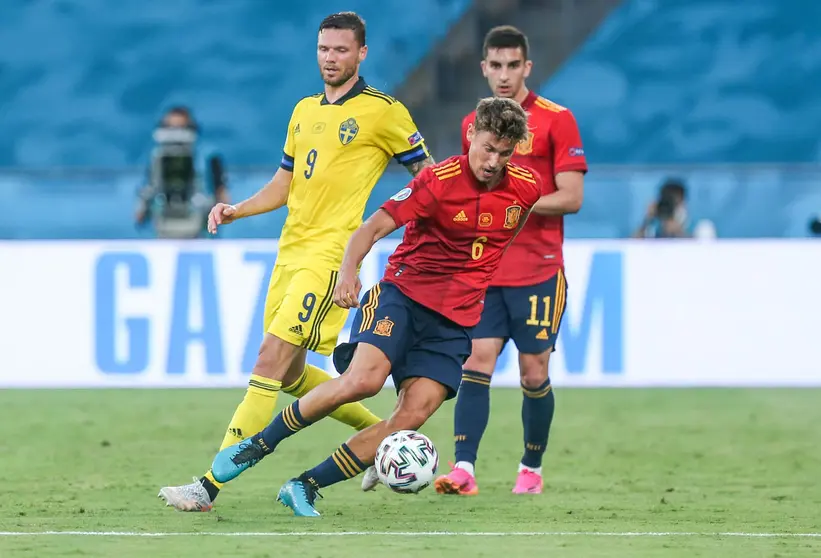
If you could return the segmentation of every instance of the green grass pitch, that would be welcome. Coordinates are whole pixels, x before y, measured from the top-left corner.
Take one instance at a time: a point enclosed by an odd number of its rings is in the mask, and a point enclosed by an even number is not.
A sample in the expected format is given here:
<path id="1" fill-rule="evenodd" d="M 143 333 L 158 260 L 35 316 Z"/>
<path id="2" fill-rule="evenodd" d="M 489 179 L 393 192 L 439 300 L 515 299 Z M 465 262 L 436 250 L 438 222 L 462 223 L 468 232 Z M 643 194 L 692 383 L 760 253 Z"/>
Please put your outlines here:
<path id="1" fill-rule="evenodd" d="M 787 557 L 821 556 L 821 516 L 821 390 L 584 390 L 558 389 L 556 418 L 545 463 L 546 493 L 538 497 L 510 494 L 521 452 L 520 392 L 498 388 L 492 391 L 492 415 L 477 467 L 481 493 L 473 498 L 441 497 L 430 488 L 415 496 L 399 496 L 381 488 L 375 493 L 361 493 L 358 479 L 323 490 L 319 519 L 297 519 L 273 500 L 280 483 L 329 455 L 351 432 L 329 419 L 281 445 L 279 451 L 226 488 L 211 513 L 184 514 L 165 508 L 156 495 L 161 485 L 183 483 L 207 469 L 242 390 L 134 390 L 0 391 L 0 463 L 0 556 L 282 556 L 286 557 L 389 556 L 655 556 Z M 423 429 L 438 446 L 442 471 L 452 456 L 452 401 Z M 387 390 L 369 404 L 381 414 L 389 412 L 396 398 Z"/>

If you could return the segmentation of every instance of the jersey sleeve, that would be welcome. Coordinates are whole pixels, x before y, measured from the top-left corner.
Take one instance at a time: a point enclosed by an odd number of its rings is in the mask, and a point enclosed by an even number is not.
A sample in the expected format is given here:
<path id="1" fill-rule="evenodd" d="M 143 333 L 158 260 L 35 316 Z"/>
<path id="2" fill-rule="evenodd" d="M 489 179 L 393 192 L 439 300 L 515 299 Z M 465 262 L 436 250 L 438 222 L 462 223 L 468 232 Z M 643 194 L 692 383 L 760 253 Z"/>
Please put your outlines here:
<path id="1" fill-rule="evenodd" d="M 461 144 L 462 146 L 462 155 L 467 154 L 469 150 L 470 144 L 467 138 L 467 133 L 469 125 L 472 123 L 475 117 L 474 113 L 471 113 L 464 118 L 462 122 Z"/>
<path id="2" fill-rule="evenodd" d="M 298 119 L 297 118 L 297 113 L 299 108 L 299 104 L 297 104 L 293 111 L 288 125 L 285 144 L 283 150 L 282 161 L 281 159 L 280 167 L 287 171 L 293 172 L 294 168 L 295 152 L 295 141 L 294 134 Z"/>
<path id="3" fill-rule="evenodd" d="M 397 101 L 390 105 L 381 119 L 378 134 L 378 140 L 380 147 L 395 158 L 400 164 L 409 165 L 423 160 L 430 156 L 423 137 L 418 130 L 407 109 L 402 103 Z"/>
<path id="4" fill-rule="evenodd" d="M 393 196 L 381 206 L 393 219 L 397 226 L 400 227 L 412 221 L 419 221 L 432 216 L 434 208 L 437 202 L 437 196 L 432 189 L 433 183 L 433 174 L 429 166 L 421 171 L 408 185 Z"/>
<path id="5" fill-rule="evenodd" d="M 551 129 L 551 140 L 553 144 L 554 170 L 555 174 L 568 171 L 578 171 L 586 173 L 588 169 L 578 126 L 574 116 L 569 110 L 564 110 L 557 114 L 556 124 Z"/>

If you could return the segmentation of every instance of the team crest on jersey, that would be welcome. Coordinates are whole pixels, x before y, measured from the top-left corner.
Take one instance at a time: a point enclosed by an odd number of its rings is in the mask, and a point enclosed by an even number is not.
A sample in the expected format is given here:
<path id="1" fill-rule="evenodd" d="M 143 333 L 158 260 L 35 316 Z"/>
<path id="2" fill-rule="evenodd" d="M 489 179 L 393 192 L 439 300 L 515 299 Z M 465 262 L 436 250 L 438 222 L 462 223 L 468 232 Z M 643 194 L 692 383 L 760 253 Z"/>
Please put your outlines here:
<path id="1" fill-rule="evenodd" d="M 515 228 L 519 223 L 521 217 L 522 211 L 522 207 L 518 205 L 513 205 L 506 208 L 504 228 L 509 229 Z"/>
<path id="2" fill-rule="evenodd" d="M 349 118 L 340 124 L 338 136 L 342 145 L 347 145 L 352 142 L 358 133 L 359 127 L 355 119 L 353 118 Z"/>
<path id="3" fill-rule="evenodd" d="M 534 136 L 533 132 L 528 132 L 527 136 L 525 139 L 518 143 L 515 149 L 516 153 L 520 155 L 527 155 L 531 154 L 533 150 Z"/>
<path id="4" fill-rule="evenodd" d="M 394 322 L 390 320 L 386 318 L 381 320 L 377 321 L 374 327 L 374 334 L 387 337 L 390 337 L 392 333 L 392 329 L 394 326 Z"/>
<path id="5" fill-rule="evenodd" d="M 479 217 L 478 223 L 480 227 L 490 227 L 492 223 L 492 214 L 488 213 L 481 213 Z"/>

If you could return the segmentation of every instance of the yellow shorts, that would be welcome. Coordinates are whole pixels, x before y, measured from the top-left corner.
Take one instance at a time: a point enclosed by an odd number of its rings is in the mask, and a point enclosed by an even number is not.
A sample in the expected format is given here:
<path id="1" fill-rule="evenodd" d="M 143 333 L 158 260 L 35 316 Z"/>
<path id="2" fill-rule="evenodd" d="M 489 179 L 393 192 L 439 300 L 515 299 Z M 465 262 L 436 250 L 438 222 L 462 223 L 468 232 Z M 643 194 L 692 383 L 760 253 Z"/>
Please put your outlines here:
<path id="1" fill-rule="evenodd" d="M 348 311 L 334 304 L 332 300 L 332 294 L 336 283 L 338 272 L 330 269 L 314 268 L 276 264 L 273 270 L 265 303 L 264 330 L 268 333 L 293 344 L 326 356 L 331 354 L 337 343 L 338 336 L 346 321 Z"/>

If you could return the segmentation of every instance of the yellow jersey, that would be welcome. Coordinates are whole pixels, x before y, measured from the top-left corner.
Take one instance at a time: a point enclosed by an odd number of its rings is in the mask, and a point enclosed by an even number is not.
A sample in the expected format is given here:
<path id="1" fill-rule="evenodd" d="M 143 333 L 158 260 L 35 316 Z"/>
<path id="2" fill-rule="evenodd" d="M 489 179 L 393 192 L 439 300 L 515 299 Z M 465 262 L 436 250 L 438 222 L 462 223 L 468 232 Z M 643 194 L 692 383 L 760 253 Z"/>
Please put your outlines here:
<path id="1" fill-rule="evenodd" d="M 334 103 L 328 103 L 323 93 L 304 98 L 295 107 L 289 123 L 281 166 L 293 173 L 287 205 L 289 211 L 280 237 L 277 264 L 318 263 L 335 268 L 340 266 L 345 247 L 351 235 L 361 223 L 367 200 L 392 157 L 402 164 L 407 165 L 426 159 L 429 155 L 425 142 L 404 105 L 395 99 L 371 87 L 361 77 L 352 90 Z"/>

